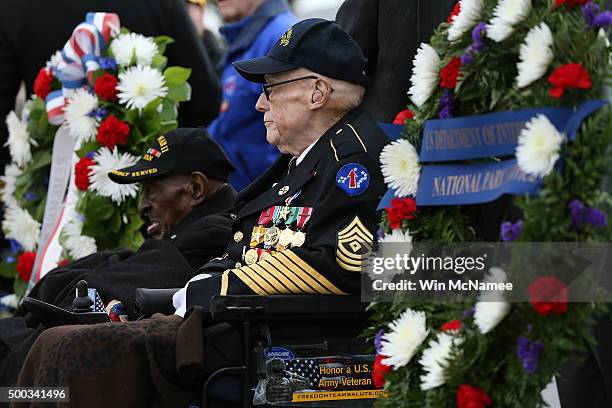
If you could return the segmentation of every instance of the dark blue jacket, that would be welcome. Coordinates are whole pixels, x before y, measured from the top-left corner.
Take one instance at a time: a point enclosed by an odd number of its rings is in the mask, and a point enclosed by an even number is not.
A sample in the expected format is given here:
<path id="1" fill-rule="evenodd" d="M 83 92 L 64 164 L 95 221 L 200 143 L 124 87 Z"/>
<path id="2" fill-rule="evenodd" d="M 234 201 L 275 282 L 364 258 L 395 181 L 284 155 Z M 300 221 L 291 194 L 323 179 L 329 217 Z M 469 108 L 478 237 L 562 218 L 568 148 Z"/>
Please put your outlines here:
<path id="1" fill-rule="evenodd" d="M 268 0 L 259 7 L 254 14 L 238 22 L 226 25 L 220 29 L 228 44 L 228 50 L 222 61 L 223 68 L 222 77 L 223 96 L 220 114 L 211 124 L 208 129 L 213 138 L 220 144 L 237 170 L 230 176 L 230 183 L 238 192 L 249 184 L 275 161 L 279 151 L 266 141 L 266 131 L 263 121 L 263 114 L 256 111 L 255 105 L 262 90 L 261 85 L 249 82 L 240 76 L 231 63 L 236 61 L 253 58 L 265 55 L 285 32 L 291 26 L 297 21 L 285 0 Z"/>

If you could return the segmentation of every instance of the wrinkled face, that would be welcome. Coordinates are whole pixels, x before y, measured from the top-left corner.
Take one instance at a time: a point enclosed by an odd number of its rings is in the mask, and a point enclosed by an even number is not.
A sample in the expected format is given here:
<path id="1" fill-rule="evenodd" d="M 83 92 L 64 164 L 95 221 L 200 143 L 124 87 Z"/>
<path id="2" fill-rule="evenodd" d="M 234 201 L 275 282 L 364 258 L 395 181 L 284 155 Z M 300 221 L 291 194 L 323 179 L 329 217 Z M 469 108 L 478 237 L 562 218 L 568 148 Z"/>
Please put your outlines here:
<path id="1" fill-rule="evenodd" d="M 233 22 L 238 21 L 248 16 L 254 12 L 257 7 L 262 1 L 260 0 L 217 0 L 218 9 L 224 22 Z"/>
<path id="2" fill-rule="evenodd" d="M 139 204 L 139 211 L 142 218 L 149 221 L 150 225 L 147 229 L 147 234 L 149 238 L 160 239 L 192 210 L 191 199 L 191 190 L 189 187 L 190 176 L 183 174 L 170 174 L 142 182 L 142 193 Z"/>
<path id="3" fill-rule="evenodd" d="M 313 92 L 315 79 L 306 79 L 268 88 L 269 100 L 263 92 L 256 103 L 256 109 L 264 114 L 264 124 L 267 130 L 266 137 L 269 143 L 276 146 L 281 153 L 297 155 L 301 152 L 295 148 L 302 144 L 298 141 L 302 135 L 301 131 L 308 123 L 311 113 L 308 104 Z M 299 70 L 280 74 L 266 75 L 266 83 L 272 84 L 304 76 Z"/>

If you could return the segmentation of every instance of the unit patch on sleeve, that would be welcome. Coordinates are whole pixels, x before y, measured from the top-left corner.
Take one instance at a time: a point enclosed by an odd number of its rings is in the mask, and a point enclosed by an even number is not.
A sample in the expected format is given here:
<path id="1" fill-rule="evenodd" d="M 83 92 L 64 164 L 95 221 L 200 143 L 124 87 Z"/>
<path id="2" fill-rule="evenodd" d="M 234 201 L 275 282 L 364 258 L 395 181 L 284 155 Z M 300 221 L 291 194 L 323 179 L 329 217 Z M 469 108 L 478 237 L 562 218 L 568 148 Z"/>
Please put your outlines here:
<path id="1" fill-rule="evenodd" d="M 355 218 L 344 228 L 337 233 L 336 254 L 336 261 L 339 266 L 346 270 L 356 272 L 360 272 L 363 264 L 372 251 L 373 235 L 362 223 L 356 215 Z"/>
<path id="2" fill-rule="evenodd" d="M 367 188 L 369 184 L 369 179 L 370 177 L 367 169 L 362 165 L 358 163 L 348 163 L 340 168 L 336 176 L 336 183 L 339 188 L 349 196 L 356 196 L 362 194 Z"/>

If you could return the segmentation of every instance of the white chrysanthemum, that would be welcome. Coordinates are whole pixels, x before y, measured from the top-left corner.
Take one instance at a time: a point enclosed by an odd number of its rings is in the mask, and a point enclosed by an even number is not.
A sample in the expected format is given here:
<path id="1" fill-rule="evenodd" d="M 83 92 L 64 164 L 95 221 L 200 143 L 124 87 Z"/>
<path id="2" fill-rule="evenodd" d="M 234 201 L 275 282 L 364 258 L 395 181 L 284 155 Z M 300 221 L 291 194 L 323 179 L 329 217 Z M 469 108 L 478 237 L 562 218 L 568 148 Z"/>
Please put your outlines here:
<path id="1" fill-rule="evenodd" d="M 420 388 L 424 391 L 435 388 L 445 383 L 445 370 L 448 365 L 448 361 L 451 356 L 452 348 L 458 346 L 463 342 L 463 338 L 448 333 L 442 332 L 438 334 L 436 339 L 429 342 L 428 346 L 424 351 L 419 361 L 425 372 L 420 378 L 421 380 Z"/>
<path id="2" fill-rule="evenodd" d="M 68 253 L 70 257 L 74 260 L 80 259 L 93 253 L 97 252 L 96 240 L 92 237 L 82 235 L 83 222 L 78 218 L 74 218 L 67 222 L 63 228 L 61 234 L 61 243 L 63 247 Z"/>
<path id="3" fill-rule="evenodd" d="M 19 205 L 14 195 L 16 189 L 16 185 L 17 179 L 22 173 L 22 169 L 13 162 L 5 167 L 4 175 L 0 177 L 0 179 L 3 183 L 3 187 L 1 195 L 1 199 L 5 207 L 13 207 Z"/>
<path id="4" fill-rule="evenodd" d="M 404 139 L 399 139 L 384 147 L 380 155 L 381 171 L 388 186 L 396 190 L 396 195 L 400 197 L 411 195 L 415 196 L 417 192 L 420 172 L 419 156 L 414 146 L 408 141 Z"/>
<path id="5" fill-rule="evenodd" d="M 110 197 L 113 202 L 120 204 L 125 199 L 129 197 L 136 197 L 138 189 L 137 183 L 129 184 L 119 184 L 114 182 L 107 176 L 111 171 L 134 165 L 139 158 L 128 153 L 119 153 L 116 146 L 112 151 L 106 147 L 102 147 L 94 154 L 93 159 L 97 164 L 90 166 L 90 189 L 102 196 L 106 197 Z"/>
<path id="6" fill-rule="evenodd" d="M 118 35 L 111 43 L 111 49 L 116 61 L 120 65 L 127 66 L 134 63 L 140 65 L 150 65 L 158 50 L 157 46 L 153 40 L 140 34 L 132 33 Z"/>
<path id="7" fill-rule="evenodd" d="M 550 28 L 543 22 L 539 25 L 534 27 L 529 31 L 520 47 L 519 56 L 520 61 L 517 65 L 518 70 L 518 74 L 516 79 L 518 87 L 522 88 L 529 85 L 543 76 L 546 72 L 553 59 L 553 53 L 551 48 L 553 44 L 553 37 Z"/>
<path id="8" fill-rule="evenodd" d="M 378 243 L 412 243 L 412 236 L 410 235 L 408 230 L 402 231 L 398 228 L 393 230 L 390 234 L 385 234 L 384 237 L 378 239 Z"/>
<path id="9" fill-rule="evenodd" d="M 25 251 L 31 251 L 35 250 L 40 234 L 41 224 L 33 218 L 27 210 L 17 206 L 6 208 L 4 219 L 2 222 L 2 227 L 5 233 L 6 238 L 15 240 L 23 247 Z"/>
<path id="10" fill-rule="evenodd" d="M 528 16 L 532 9 L 532 4 L 531 0 L 500 0 L 493 12 L 494 16 L 491 20 L 486 30 L 487 36 L 497 42 L 501 42 L 510 36 L 514 31 L 514 25 L 522 21 Z"/>
<path id="11" fill-rule="evenodd" d="M 383 245 L 379 245 L 378 250 L 375 255 L 376 258 L 386 258 L 393 257 L 399 253 L 406 254 L 408 257 L 412 251 L 412 237 L 408 230 L 402 231 L 398 228 L 393 230 L 390 234 L 385 234 L 383 238 L 378 238 L 378 243 Z M 366 270 L 372 280 L 380 280 L 383 282 L 391 282 L 395 276 L 404 272 L 402 268 L 381 268 L 381 266 L 374 266 L 374 264 L 369 264 Z"/>
<path id="12" fill-rule="evenodd" d="M 32 159 L 30 144 L 37 146 L 37 144 L 29 135 L 27 127 L 27 122 L 21 121 L 14 111 L 11 111 L 6 118 L 6 123 L 8 130 L 8 139 L 4 146 L 9 146 L 9 150 L 12 160 L 21 167 L 23 167 Z"/>
<path id="13" fill-rule="evenodd" d="M 150 102 L 159 97 L 164 97 L 167 93 L 167 89 L 163 75 L 158 70 L 144 66 L 137 66 L 129 68 L 124 72 L 119 75 L 119 82 L 117 86 L 119 103 L 124 104 L 130 109 L 142 109 Z"/>
<path id="14" fill-rule="evenodd" d="M 476 325 L 483 334 L 490 332 L 506 317 L 510 310 L 510 304 L 504 300 L 503 295 L 497 291 L 482 291 L 479 296 L 479 301 L 475 304 L 474 321 Z M 503 269 L 496 267 L 491 267 L 486 277 L 483 279 L 485 283 L 503 283 L 507 282 L 507 275 Z"/>
<path id="15" fill-rule="evenodd" d="M 70 135 L 76 140 L 78 145 L 88 142 L 93 140 L 97 133 L 98 122 L 93 112 L 98 108 L 98 98 L 84 89 L 77 89 L 68 100 L 65 110 L 65 116 Z"/>
<path id="16" fill-rule="evenodd" d="M 531 175 L 541 177 L 547 176 L 553 170 L 554 166 L 560 155 L 561 146 L 564 140 L 564 135 L 558 131 L 545 115 L 539 114 L 526 123 L 524 128 L 519 135 L 517 147 L 515 152 L 519 168 L 525 173 Z"/>
<path id="17" fill-rule="evenodd" d="M 18 306 L 18 300 L 15 294 L 13 292 L 12 294 L 6 295 L 2 297 L 0 297 L 0 304 L 10 309 L 16 309 Z"/>
<path id="18" fill-rule="evenodd" d="M 448 41 L 457 41 L 465 32 L 474 27 L 481 17 L 483 8 L 483 0 L 460 0 L 460 13 L 454 16 L 451 25 L 448 30 Z"/>
<path id="19" fill-rule="evenodd" d="M 381 343 L 381 354 L 389 357 L 382 361 L 383 364 L 391 366 L 395 369 L 399 368 L 407 364 L 414 355 L 417 349 L 425 339 L 429 332 L 426 327 L 426 318 L 424 312 L 418 312 L 408 308 L 403 313 L 399 318 L 389 324 L 390 331 L 383 335 Z"/>
<path id="20" fill-rule="evenodd" d="M 413 63 L 411 82 L 411 86 L 408 93 L 413 103 L 420 108 L 430 97 L 438 84 L 438 79 L 441 62 L 440 58 L 434 49 L 428 44 L 422 43 L 416 53 Z"/>

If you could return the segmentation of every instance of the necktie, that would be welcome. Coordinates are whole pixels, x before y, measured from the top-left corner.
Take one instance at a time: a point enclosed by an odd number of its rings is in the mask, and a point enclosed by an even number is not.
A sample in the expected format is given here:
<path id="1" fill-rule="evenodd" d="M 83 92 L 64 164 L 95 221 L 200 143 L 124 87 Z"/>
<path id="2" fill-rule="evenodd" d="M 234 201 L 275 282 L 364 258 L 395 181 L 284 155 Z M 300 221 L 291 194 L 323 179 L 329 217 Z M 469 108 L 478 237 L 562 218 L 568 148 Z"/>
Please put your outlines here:
<path id="1" fill-rule="evenodd" d="M 295 157 L 293 157 L 288 164 L 287 176 L 288 175 L 297 167 L 297 158 Z"/>

